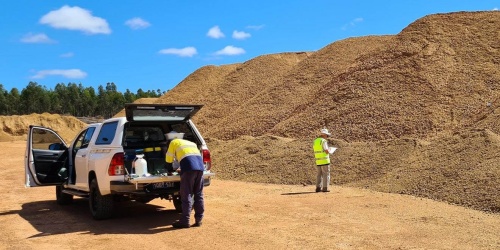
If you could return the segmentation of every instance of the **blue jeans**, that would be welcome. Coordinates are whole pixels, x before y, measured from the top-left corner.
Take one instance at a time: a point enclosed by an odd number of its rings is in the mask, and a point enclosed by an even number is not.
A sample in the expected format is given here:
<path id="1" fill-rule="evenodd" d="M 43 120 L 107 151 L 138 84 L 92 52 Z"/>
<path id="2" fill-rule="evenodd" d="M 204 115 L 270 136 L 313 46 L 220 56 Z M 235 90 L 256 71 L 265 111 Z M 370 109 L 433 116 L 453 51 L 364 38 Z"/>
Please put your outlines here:
<path id="1" fill-rule="evenodd" d="M 189 225 L 191 211 L 194 209 L 195 213 L 195 218 L 196 222 L 200 222 L 203 218 L 204 210 L 203 187 L 204 187 L 203 171 L 186 171 L 181 174 L 180 189 L 180 195 L 182 206 L 182 213 L 181 217 L 179 221 L 182 224 Z"/>

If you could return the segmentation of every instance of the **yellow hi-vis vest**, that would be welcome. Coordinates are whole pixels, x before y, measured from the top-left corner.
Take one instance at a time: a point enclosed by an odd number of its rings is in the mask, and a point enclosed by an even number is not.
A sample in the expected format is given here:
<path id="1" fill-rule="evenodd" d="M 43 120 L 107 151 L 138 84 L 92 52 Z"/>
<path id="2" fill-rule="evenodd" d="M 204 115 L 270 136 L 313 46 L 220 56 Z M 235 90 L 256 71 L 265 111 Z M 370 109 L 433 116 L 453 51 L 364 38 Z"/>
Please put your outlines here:
<path id="1" fill-rule="evenodd" d="M 201 156 L 199 149 L 198 149 L 196 144 L 190 141 L 182 139 L 173 139 L 170 143 L 168 149 L 166 153 L 166 159 L 165 159 L 167 163 L 172 163 L 176 158 L 179 163 L 185 158 L 185 157 L 194 155 L 195 156 Z"/>
<path id="2" fill-rule="evenodd" d="M 323 138 L 319 137 L 314 140 L 313 147 L 316 163 L 316 165 L 320 166 L 321 165 L 329 165 L 330 163 L 330 161 L 329 154 L 324 152 L 323 146 L 323 142 L 326 140 Z"/>

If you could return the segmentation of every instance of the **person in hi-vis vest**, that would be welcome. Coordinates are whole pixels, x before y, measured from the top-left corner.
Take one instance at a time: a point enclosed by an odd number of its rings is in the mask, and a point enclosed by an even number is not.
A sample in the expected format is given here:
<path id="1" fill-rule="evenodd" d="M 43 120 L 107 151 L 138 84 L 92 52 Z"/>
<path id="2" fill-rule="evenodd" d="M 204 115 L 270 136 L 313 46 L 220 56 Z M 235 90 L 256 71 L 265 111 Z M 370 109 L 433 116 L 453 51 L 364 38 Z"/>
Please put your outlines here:
<path id="1" fill-rule="evenodd" d="M 172 165 L 176 159 L 179 163 L 180 167 L 178 170 L 180 175 L 180 195 L 182 206 L 182 213 L 180 219 L 171 225 L 175 228 L 187 228 L 192 227 L 189 223 L 191 211 L 194 210 L 195 212 L 194 216 L 195 222 L 192 226 L 198 227 L 201 226 L 205 211 L 203 194 L 204 180 L 203 178 L 204 166 L 201 154 L 196 144 L 193 142 L 183 139 L 183 133 L 179 133 L 172 131 L 166 134 L 166 136 L 169 143 L 165 158 L 167 165 L 167 169 L 173 169 Z"/>
<path id="2" fill-rule="evenodd" d="M 330 159 L 329 154 L 331 153 L 326 138 L 332 134 L 325 128 L 320 130 L 320 135 L 314 140 L 313 145 L 316 166 L 317 166 L 316 191 L 317 192 L 329 192 L 328 188 L 330 183 Z"/>

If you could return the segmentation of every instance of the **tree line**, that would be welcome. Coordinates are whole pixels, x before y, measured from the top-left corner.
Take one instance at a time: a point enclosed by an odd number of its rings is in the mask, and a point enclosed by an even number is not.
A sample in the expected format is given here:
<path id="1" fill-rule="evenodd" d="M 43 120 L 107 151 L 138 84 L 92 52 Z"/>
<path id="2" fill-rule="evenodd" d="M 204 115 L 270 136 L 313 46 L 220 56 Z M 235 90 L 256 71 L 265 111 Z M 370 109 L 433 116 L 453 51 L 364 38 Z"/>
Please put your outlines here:
<path id="1" fill-rule="evenodd" d="M 123 94 L 119 91 L 114 83 L 107 83 L 105 87 L 99 85 L 97 91 L 92 87 L 85 87 L 81 84 L 71 83 L 66 84 L 62 83 L 58 83 L 53 90 L 40 85 L 35 82 L 30 82 L 27 86 L 20 91 L 16 88 L 13 88 L 9 91 L 5 90 L 2 84 L 0 84 L 0 115 L 22 115 L 34 113 L 43 113 L 45 112 L 59 114 L 70 115 L 78 117 L 99 117 L 108 118 L 113 116 L 123 108 L 125 103 L 131 103 L 140 98 L 154 98 L 162 96 L 164 93 L 159 89 L 155 91 L 150 90 L 146 91 L 139 88 L 135 94 L 128 89 Z"/>

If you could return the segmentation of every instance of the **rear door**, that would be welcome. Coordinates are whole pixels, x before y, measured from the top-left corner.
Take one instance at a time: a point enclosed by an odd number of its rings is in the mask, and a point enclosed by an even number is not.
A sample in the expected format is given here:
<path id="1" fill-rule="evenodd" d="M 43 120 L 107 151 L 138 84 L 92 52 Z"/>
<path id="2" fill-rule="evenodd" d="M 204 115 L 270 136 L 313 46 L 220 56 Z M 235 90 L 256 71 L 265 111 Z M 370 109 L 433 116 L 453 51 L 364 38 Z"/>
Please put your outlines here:
<path id="1" fill-rule="evenodd" d="M 84 189 L 88 187 L 88 172 L 89 174 L 88 165 L 88 161 L 90 152 L 88 147 L 90 143 L 98 124 L 91 124 L 88 128 L 82 131 L 75 139 L 70 147 L 71 151 L 70 154 L 72 158 L 70 162 L 74 162 L 73 168 L 69 170 L 70 175 L 70 179 L 69 183 L 74 184 L 80 188 Z"/>
<path id="2" fill-rule="evenodd" d="M 201 109 L 203 105 L 181 104 L 125 104 L 126 117 L 128 121 L 185 121 L 189 119 Z"/>
<path id="3" fill-rule="evenodd" d="M 68 157 L 68 147 L 62 138 L 54 131 L 48 128 L 37 126 L 30 126 L 28 134 L 26 151 L 25 156 L 25 187 L 50 186 L 62 184 L 68 177 L 68 173 L 65 164 Z"/>

